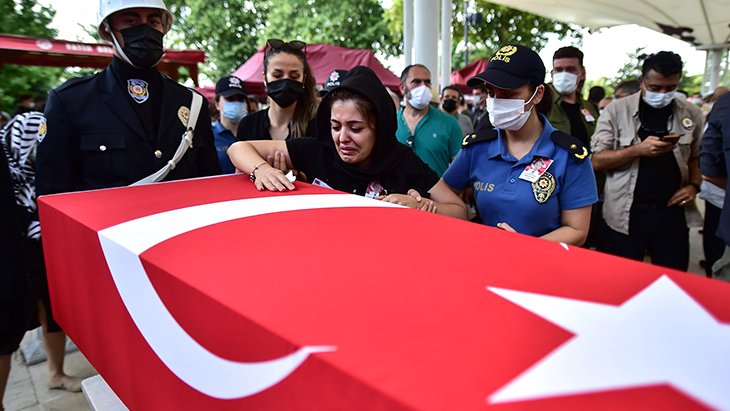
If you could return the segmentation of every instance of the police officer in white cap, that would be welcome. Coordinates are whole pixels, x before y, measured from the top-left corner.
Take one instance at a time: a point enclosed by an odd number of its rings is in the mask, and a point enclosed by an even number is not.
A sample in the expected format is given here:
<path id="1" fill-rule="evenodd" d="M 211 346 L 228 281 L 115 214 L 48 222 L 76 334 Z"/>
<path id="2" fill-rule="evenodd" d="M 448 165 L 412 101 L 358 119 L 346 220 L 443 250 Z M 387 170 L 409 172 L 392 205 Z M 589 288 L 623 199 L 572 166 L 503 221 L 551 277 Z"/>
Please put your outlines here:
<path id="1" fill-rule="evenodd" d="M 174 19 L 162 0 L 101 0 L 98 27 L 101 38 L 113 43 L 114 55 L 110 65 L 95 75 L 72 79 L 49 93 L 45 113 L 47 121 L 40 132 L 36 166 L 36 186 L 38 195 L 212 175 L 220 172 L 212 135 L 207 105 L 200 95 L 160 74 L 156 67 L 164 55 L 163 40 Z"/>
<path id="2" fill-rule="evenodd" d="M 45 115 L 39 127 L 35 177 L 37 195 L 121 186 L 142 182 L 179 179 L 218 174 L 220 170 L 214 146 L 207 104 L 201 104 L 202 96 L 161 75 L 155 67 L 163 56 L 163 38 L 172 25 L 172 17 L 162 0 L 101 0 L 99 35 L 114 44 L 114 55 L 111 65 L 95 75 L 72 79 L 49 93 Z M 45 317 L 44 338 L 49 356 L 49 388 L 80 391 L 80 380 L 63 373 L 65 336 L 53 319 L 46 286 L 41 289 Z M 42 261 L 37 261 L 38 276 L 45 276 Z"/>

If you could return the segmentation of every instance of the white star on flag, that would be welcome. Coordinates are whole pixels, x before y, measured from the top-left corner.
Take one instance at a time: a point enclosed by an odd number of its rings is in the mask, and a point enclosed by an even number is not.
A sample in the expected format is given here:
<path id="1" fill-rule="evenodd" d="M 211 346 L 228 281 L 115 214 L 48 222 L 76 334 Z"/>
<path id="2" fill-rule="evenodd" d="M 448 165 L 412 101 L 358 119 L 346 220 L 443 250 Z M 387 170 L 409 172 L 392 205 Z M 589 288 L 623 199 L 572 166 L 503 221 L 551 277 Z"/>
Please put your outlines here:
<path id="1" fill-rule="evenodd" d="M 719 322 L 667 276 L 663 276 L 619 306 L 603 304 L 491 287 L 487 289 L 576 335 L 488 397 L 488 403 L 499 403 L 666 384 L 713 408 L 730 409 L 730 392 L 727 385 L 730 374 L 730 325 Z"/>

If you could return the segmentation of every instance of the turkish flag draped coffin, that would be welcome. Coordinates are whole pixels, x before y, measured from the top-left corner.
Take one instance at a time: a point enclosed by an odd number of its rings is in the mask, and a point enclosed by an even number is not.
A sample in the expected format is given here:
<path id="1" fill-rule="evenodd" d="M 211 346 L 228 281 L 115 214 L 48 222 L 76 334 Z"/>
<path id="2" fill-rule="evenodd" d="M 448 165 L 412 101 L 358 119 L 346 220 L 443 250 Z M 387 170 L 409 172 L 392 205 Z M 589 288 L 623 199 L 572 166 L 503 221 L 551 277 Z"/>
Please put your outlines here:
<path id="1" fill-rule="evenodd" d="M 238 175 L 42 197 L 39 202 L 49 281 L 56 318 L 126 405 L 133 410 L 215 409 L 406 410 L 555 409 L 619 408 L 624 409 L 730 409 L 727 379 L 730 368 L 730 286 L 724 283 L 593 252 L 299 183 L 292 193 L 257 192 L 245 176 Z"/>

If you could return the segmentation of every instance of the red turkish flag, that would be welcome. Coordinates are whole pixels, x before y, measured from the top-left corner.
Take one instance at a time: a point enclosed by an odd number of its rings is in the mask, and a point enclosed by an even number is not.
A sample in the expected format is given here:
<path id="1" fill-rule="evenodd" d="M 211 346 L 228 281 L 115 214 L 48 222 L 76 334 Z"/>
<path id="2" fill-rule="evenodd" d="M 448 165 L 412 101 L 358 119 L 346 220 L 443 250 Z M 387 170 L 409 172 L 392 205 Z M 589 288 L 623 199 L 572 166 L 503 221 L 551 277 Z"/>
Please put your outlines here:
<path id="1" fill-rule="evenodd" d="M 730 408 L 725 382 L 729 365 L 730 285 L 692 275 L 418 211 L 298 183 L 296 191 L 284 193 L 257 192 L 245 176 L 238 175 L 42 197 L 39 202 L 50 289 L 57 320 L 127 406 L 133 410 L 228 409 L 396 410 L 565 409 L 607 408 L 646 409 Z"/>

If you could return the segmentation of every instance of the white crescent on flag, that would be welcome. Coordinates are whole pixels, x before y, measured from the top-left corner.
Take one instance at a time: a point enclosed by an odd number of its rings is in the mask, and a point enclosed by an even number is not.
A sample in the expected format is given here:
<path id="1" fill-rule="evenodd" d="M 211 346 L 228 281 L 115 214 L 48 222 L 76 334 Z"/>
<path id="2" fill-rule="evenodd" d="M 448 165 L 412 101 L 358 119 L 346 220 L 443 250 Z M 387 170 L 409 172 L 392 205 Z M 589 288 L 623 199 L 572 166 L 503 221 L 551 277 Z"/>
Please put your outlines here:
<path id="1" fill-rule="evenodd" d="M 129 221 L 99 231 L 98 235 L 105 258 L 120 296 L 133 321 L 150 347 L 165 365 L 179 378 L 193 388 L 214 398 L 233 399 L 250 396 L 274 386 L 284 379 L 302 364 L 311 353 L 334 351 L 334 346 L 304 346 L 292 354 L 273 360 L 258 362 L 237 362 L 222 358 L 209 351 L 192 338 L 177 322 L 161 300 L 142 265 L 140 254 L 152 247 L 178 235 L 200 228 L 231 220 L 279 212 L 327 208 L 368 207 L 401 207 L 396 205 L 347 194 L 318 194 L 314 195 L 293 195 L 244 199 L 206 204 L 163 212 Z"/>

